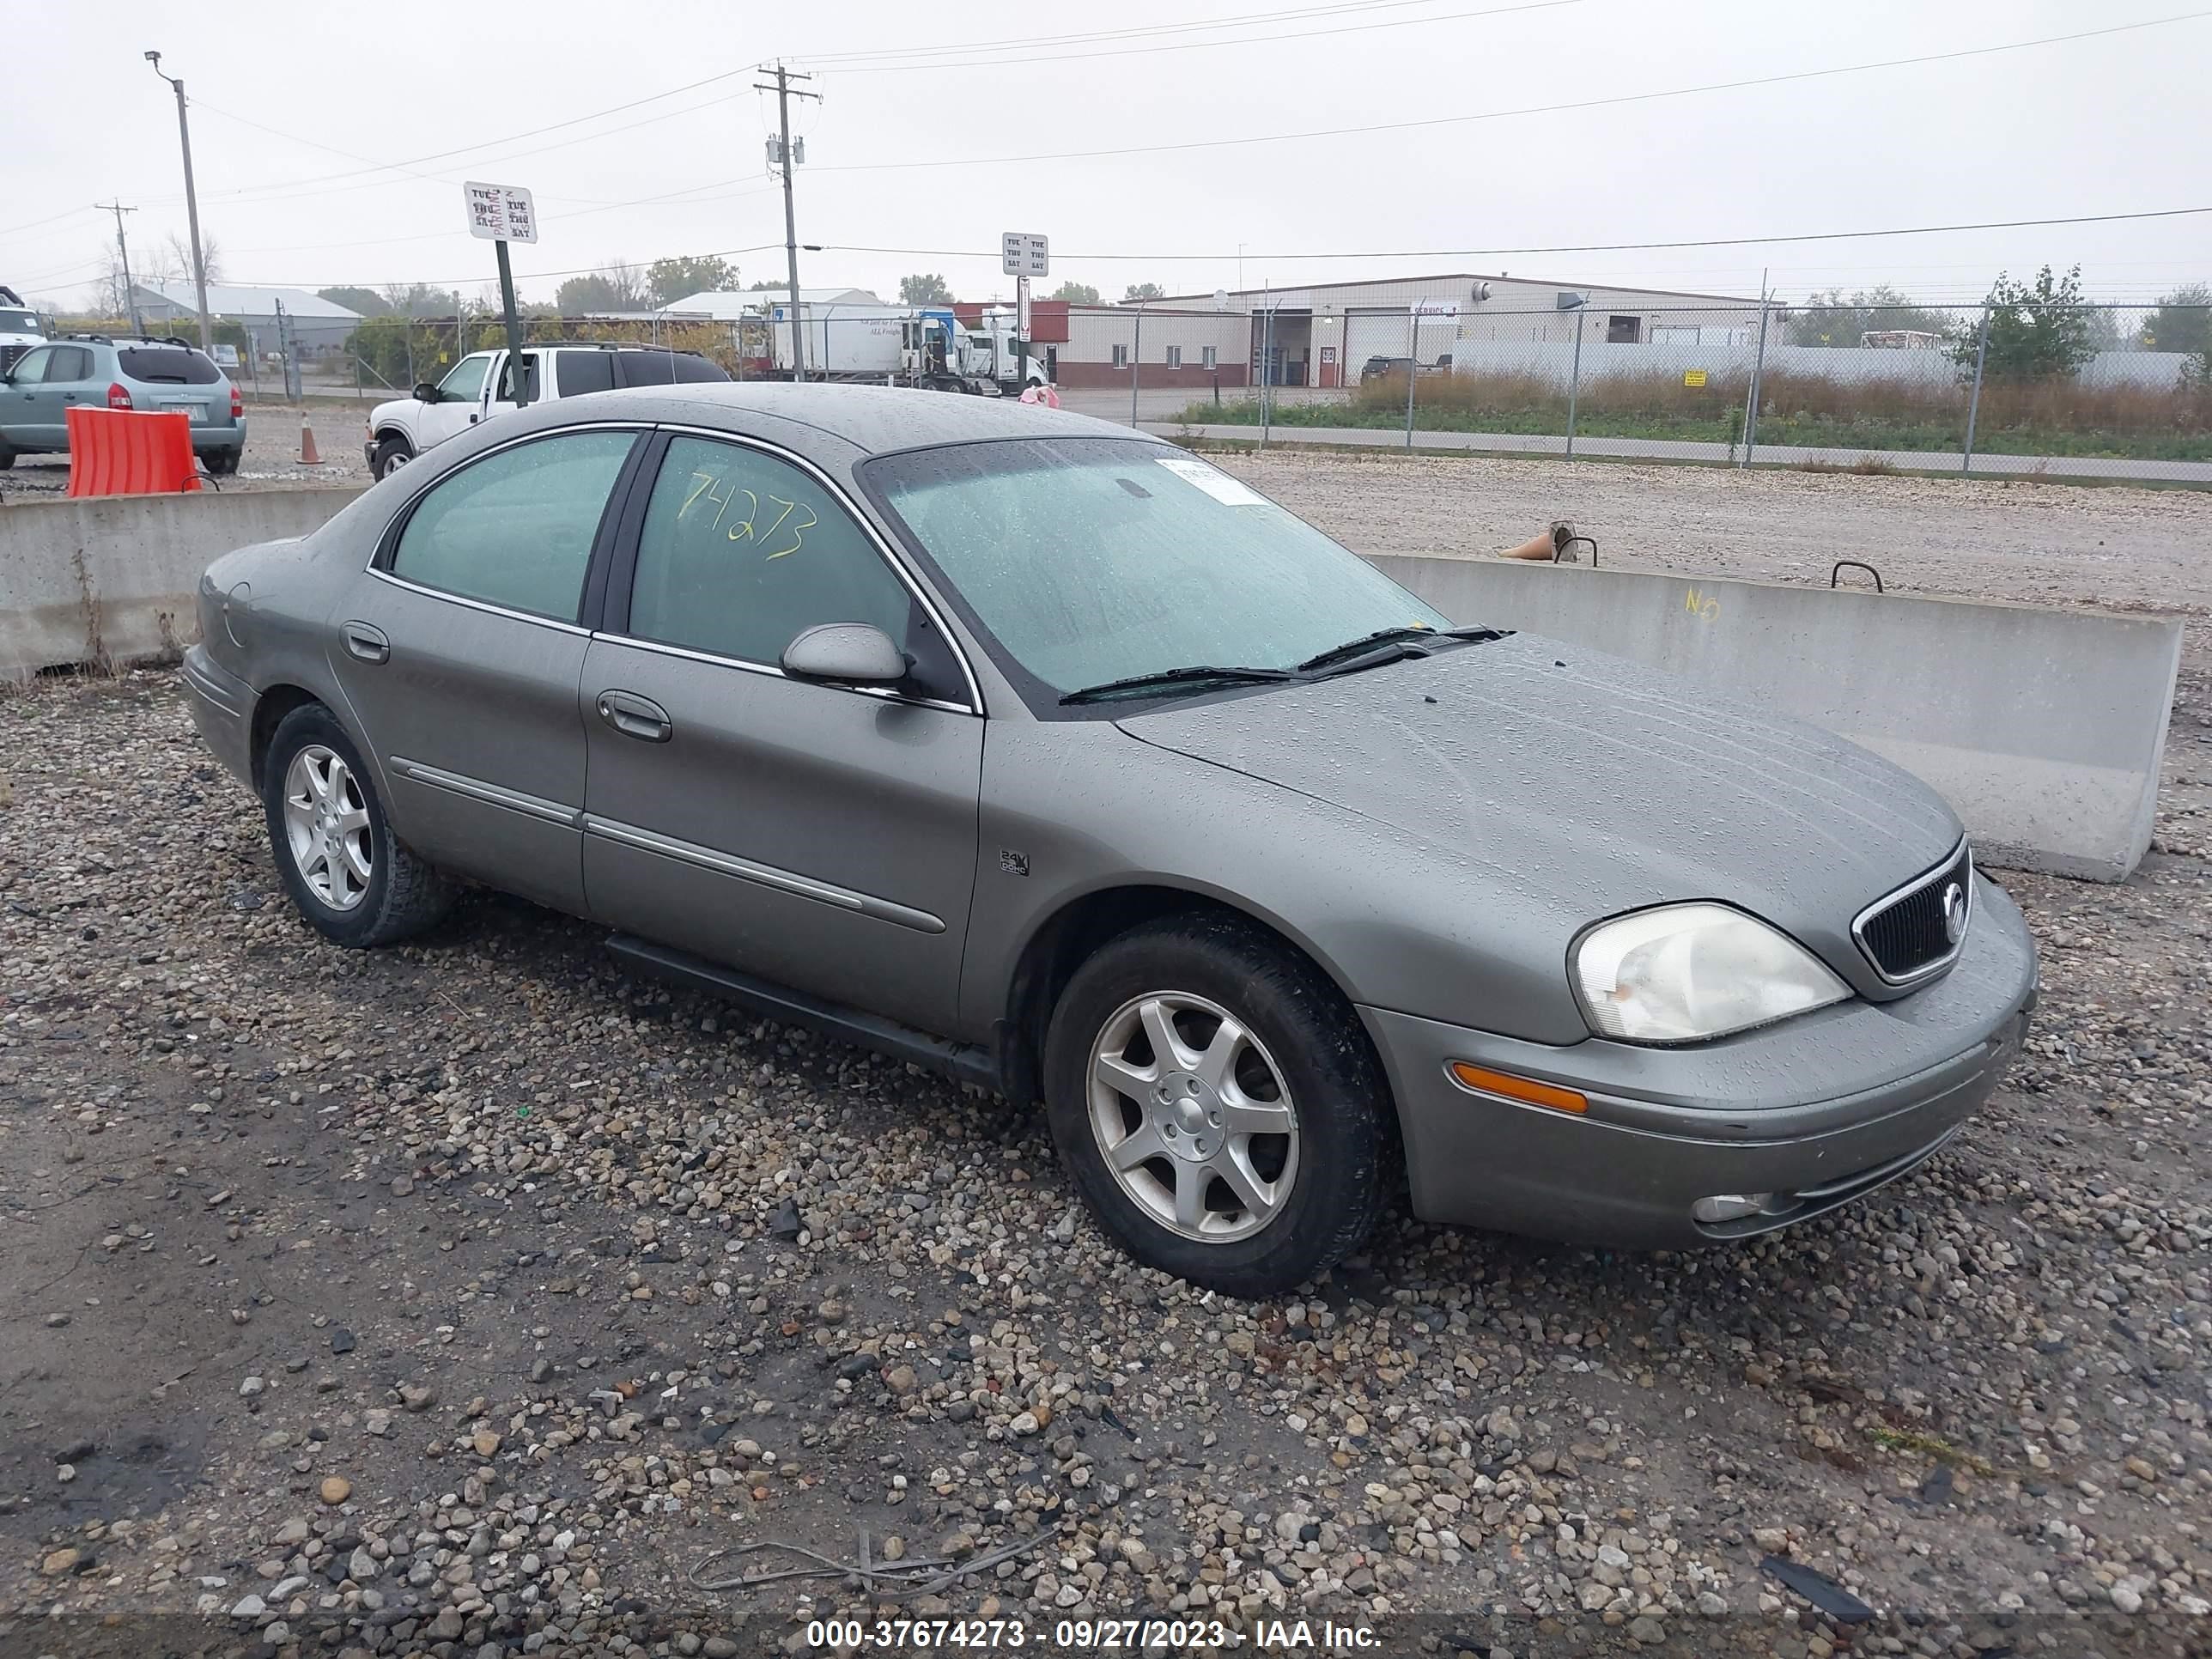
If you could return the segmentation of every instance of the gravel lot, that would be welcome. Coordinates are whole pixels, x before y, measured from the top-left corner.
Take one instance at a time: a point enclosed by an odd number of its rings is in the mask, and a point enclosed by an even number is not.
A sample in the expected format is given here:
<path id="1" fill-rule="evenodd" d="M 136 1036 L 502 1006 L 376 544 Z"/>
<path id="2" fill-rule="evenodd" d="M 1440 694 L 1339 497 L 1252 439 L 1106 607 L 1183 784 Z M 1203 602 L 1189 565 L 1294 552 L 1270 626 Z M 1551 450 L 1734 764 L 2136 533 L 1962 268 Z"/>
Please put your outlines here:
<path id="1" fill-rule="evenodd" d="M 2212 717 L 2199 625 L 2171 738 L 2156 852 L 2121 888 L 2007 874 L 2045 951 L 2045 1000 L 2023 1064 L 1954 1147 L 1870 1203 L 1750 1245 L 1685 1257 L 1620 1256 L 1391 1221 L 1365 1256 L 1293 1301 L 1233 1305 L 1126 1265 L 1076 1208 L 1039 1123 L 901 1066 L 626 977 L 586 925 L 485 894 L 417 945 L 362 956 L 323 946 L 285 907 L 255 806 L 199 750 L 170 674 L 41 682 L 0 702 L 0 1653 L 194 1650 L 559 1655 L 805 1650 L 808 1617 L 896 1615 L 839 1579 L 706 1591 L 688 1582 L 803 1562 L 710 1553 L 774 1539 L 878 1564 L 1027 1552 L 907 1597 L 907 1612 L 1021 1620 L 1041 1646 L 1058 1618 L 1192 1614 L 1249 1633 L 1275 1616 L 1381 1627 L 1395 1652 L 1970 1655 L 2203 1652 L 2212 1634 L 2212 1204 L 2201 1150 L 2212 1115 Z M 1818 580 L 1845 538 L 1870 538 L 1895 586 L 2206 611 L 2205 501 L 2191 495 L 1515 463 L 1266 457 L 1235 467 L 1363 549 L 1494 546 L 1564 511 L 1637 563 Z M 1871 1625 L 1824 1613 L 1761 1565 L 1817 1571 L 1869 1605 Z"/>

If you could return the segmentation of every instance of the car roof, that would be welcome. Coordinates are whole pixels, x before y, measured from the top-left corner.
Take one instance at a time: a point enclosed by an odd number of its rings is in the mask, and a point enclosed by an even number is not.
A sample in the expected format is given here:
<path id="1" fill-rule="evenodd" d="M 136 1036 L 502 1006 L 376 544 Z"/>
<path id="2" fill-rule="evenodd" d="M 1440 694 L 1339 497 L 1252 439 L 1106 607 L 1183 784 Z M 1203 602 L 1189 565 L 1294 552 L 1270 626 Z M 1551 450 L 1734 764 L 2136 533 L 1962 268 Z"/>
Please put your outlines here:
<path id="1" fill-rule="evenodd" d="M 743 433 L 754 429 L 749 417 L 758 416 L 773 425 L 793 423 L 811 428 L 871 454 L 941 444 L 1039 436 L 1102 437 L 1158 441 L 1127 426 L 1005 398 L 872 386 L 754 381 L 691 383 L 600 392 L 552 405 L 600 420 L 624 404 L 635 404 L 640 416 L 665 421 L 690 419 Z"/>

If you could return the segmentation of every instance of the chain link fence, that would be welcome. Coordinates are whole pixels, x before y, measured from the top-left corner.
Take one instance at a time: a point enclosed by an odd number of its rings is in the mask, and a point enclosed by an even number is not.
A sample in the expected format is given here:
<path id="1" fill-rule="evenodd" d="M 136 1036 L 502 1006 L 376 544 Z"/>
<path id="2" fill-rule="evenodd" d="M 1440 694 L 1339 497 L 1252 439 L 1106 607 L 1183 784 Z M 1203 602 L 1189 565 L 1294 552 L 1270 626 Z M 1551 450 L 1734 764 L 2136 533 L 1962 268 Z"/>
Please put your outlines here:
<path id="1" fill-rule="evenodd" d="M 1246 334 L 1244 359 L 1178 409 L 1150 389 L 1174 385 L 1167 365 L 1188 318 L 1156 315 L 1141 344 L 1133 322 L 1087 323 L 1130 337 L 1127 357 L 1112 359 L 1130 401 L 1127 411 L 1082 399 L 1085 411 L 1261 441 L 1387 443 L 1394 432 L 1406 447 L 1807 467 L 1813 470 L 1941 472 L 2212 483 L 2212 307 L 2178 306 L 1769 307 L 1705 307 L 1611 318 L 1601 311 L 1352 312 L 1339 317 L 1211 316 L 1204 327 L 1236 326 Z"/>

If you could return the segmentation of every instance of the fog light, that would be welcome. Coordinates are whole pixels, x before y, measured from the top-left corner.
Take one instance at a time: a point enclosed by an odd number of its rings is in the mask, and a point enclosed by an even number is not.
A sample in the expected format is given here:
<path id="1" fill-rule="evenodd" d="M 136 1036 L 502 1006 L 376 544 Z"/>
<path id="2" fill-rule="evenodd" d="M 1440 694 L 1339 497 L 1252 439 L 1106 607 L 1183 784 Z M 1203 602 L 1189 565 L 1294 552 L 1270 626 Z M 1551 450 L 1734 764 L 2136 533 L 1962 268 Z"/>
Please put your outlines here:
<path id="1" fill-rule="evenodd" d="M 1775 1196 L 1770 1193 L 1749 1194 L 1719 1194 L 1701 1198 L 1692 1205 L 1692 1218 L 1702 1223 L 1717 1224 L 1763 1213 Z"/>

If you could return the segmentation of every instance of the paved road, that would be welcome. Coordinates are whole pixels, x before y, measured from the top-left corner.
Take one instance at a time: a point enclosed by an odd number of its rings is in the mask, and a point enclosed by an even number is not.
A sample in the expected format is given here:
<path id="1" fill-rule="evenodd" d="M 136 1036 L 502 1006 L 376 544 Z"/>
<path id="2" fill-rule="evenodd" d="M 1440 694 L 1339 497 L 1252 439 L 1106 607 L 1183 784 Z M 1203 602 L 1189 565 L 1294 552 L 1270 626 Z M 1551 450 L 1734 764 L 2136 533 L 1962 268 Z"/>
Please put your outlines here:
<path id="1" fill-rule="evenodd" d="M 2030 476 L 2088 477 L 2212 485 L 2212 463 L 2083 457 L 1977 454 L 1972 467 L 1976 476 Z M 1761 465 L 1788 466 L 1820 461 L 1847 467 L 1870 457 L 1899 471 L 1957 475 L 1961 459 L 1956 454 L 1894 450 L 1833 449 L 1759 445 L 1754 458 Z M 1566 452 L 1564 436 L 1416 430 L 1411 447 L 1429 452 L 1561 455 Z M 1727 464 L 1726 447 L 1713 443 L 1626 439 L 1577 438 L 1577 455 Z M 1273 441 L 1375 449 L 1405 449 L 1407 435 L 1401 430 L 1304 426 L 1273 428 Z M 1224 423 L 1187 428 L 1178 423 L 1152 421 L 1139 423 L 1148 431 L 1170 436 L 1192 432 L 1213 440 L 1253 442 L 1261 435 L 1255 426 Z"/>

